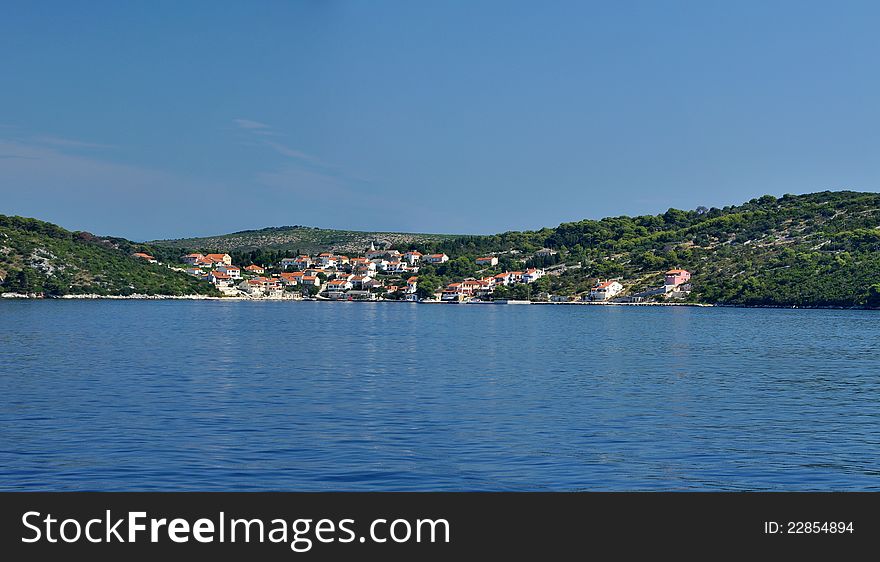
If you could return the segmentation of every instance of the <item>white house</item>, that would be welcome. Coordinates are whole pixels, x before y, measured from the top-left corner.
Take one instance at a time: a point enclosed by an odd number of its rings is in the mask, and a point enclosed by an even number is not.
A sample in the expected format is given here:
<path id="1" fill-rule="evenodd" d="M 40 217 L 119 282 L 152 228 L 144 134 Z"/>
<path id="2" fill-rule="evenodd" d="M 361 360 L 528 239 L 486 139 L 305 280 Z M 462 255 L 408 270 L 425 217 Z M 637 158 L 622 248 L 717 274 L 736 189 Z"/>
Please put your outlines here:
<path id="1" fill-rule="evenodd" d="M 410 265 L 414 265 L 416 263 L 422 258 L 422 254 L 420 252 L 413 250 L 414 251 L 409 251 L 404 254 L 404 258 Z"/>
<path id="2" fill-rule="evenodd" d="M 373 278 L 368 275 L 356 275 L 351 278 L 350 281 L 353 289 L 364 290 L 362 289 L 367 289 L 373 286 Z"/>
<path id="3" fill-rule="evenodd" d="M 410 269 L 406 261 L 393 260 L 389 262 L 388 261 L 385 271 L 391 273 L 401 273 L 406 272 Z"/>
<path id="4" fill-rule="evenodd" d="M 305 255 L 301 255 L 294 259 L 294 265 L 297 269 L 302 270 L 312 266 L 313 264 L 311 257 Z"/>
<path id="5" fill-rule="evenodd" d="M 326 291 L 329 293 L 341 293 L 346 291 L 352 289 L 352 283 L 346 279 L 335 279 L 326 283 Z"/>
<path id="6" fill-rule="evenodd" d="M 618 281 L 605 281 L 597 284 L 590 292 L 590 296 L 591 300 L 607 300 L 612 298 L 618 294 L 623 290 L 623 286 Z"/>
<path id="7" fill-rule="evenodd" d="M 480 257 L 475 260 L 477 265 L 490 266 L 496 266 L 498 263 L 498 258 L 494 256 L 487 256 L 485 257 Z"/>
<path id="8" fill-rule="evenodd" d="M 544 271 L 541 269 L 537 269 L 531 268 L 523 272 L 520 278 L 521 282 L 528 283 L 532 283 L 544 276 Z"/>
<path id="9" fill-rule="evenodd" d="M 449 257 L 445 254 L 432 254 L 423 257 L 424 261 L 428 263 L 434 264 L 443 263 L 449 261 Z"/>
<path id="10" fill-rule="evenodd" d="M 365 254 L 366 258 L 372 260 L 372 259 L 381 258 L 388 255 L 389 251 L 382 249 L 369 249 Z"/>
<path id="11" fill-rule="evenodd" d="M 336 267 L 338 262 L 337 258 L 333 254 L 327 253 L 321 253 L 318 257 L 318 262 L 321 267 Z"/>
<path id="12" fill-rule="evenodd" d="M 234 283 L 233 280 L 227 273 L 218 271 L 212 271 L 207 275 L 207 280 L 213 284 L 218 287 L 232 287 Z"/>
<path id="13" fill-rule="evenodd" d="M 241 279 L 241 271 L 239 267 L 232 265 L 223 264 L 216 267 L 215 271 L 227 274 L 231 279 Z"/>
<path id="14" fill-rule="evenodd" d="M 300 284 L 304 286 L 314 286 L 320 289 L 321 285 L 320 279 L 317 276 L 305 275 L 300 279 Z"/>

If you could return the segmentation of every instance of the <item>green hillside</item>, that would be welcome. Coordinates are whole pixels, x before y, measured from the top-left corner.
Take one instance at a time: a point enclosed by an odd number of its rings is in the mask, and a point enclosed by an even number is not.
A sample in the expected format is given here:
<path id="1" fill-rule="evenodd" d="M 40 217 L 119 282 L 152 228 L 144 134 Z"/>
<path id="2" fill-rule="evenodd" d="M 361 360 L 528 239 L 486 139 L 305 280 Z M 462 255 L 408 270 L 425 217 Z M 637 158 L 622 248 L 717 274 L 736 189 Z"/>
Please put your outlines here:
<path id="1" fill-rule="evenodd" d="M 672 209 L 661 215 L 631 217 L 623 216 L 561 224 L 555 228 L 477 237 L 461 237 L 434 244 L 429 248 L 459 258 L 433 270 L 444 282 L 453 269 L 459 275 L 473 274 L 472 258 L 485 253 L 518 252 L 513 254 L 501 253 L 500 269 L 565 264 L 569 267 L 562 275 L 544 278 L 532 290 L 545 290 L 555 294 L 578 294 L 587 291 L 596 278 L 620 278 L 630 292 L 661 284 L 664 269 L 680 267 L 694 272 L 692 301 L 724 304 L 790 306 L 880 306 L 880 194 L 843 191 L 775 197 L 768 195 L 737 206 L 686 211 Z M 542 246 L 558 250 L 559 254 L 546 258 L 529 257 Z"/>
<path id="2" fill-rule="evenodd" d="M 210 237 L 164 240 L 158 240 L 150 243 L 156 245 L 177 248 L 183 250 L 225 252 L 230 254 L 247 252 L 255 250 L 312 253 L 331 251 L 343 253 L 352 253 L 361 251 L 372 242 L 382 241 L 393 247 L 402 247 L 410 245 L 421 246 L 455 238 L 455 235 L 382 232 L 365 232 L 314 228 L 302 226 L 285 226 L 244 231 Z"/>
<path id="3" fill-rule="evenodd" d="M 514 287 L 512 298 L 535 298 L 540 295 L 584 295 L 598 279 L 618 278 L 629 294 L 661 285 L 664 270 L 681 267 L 693 272 L 691 302 L 735 305 L 880 307 L 880 194 L 839 191 L 777 197 L 766 195 L 743 204 L 721 208 L 670 209 L 664 214 L 579 221 L 534 231 L 510 232 L 488 236 L 464 236 L 344 231 L 301 227 L 269 228 L 214 237 L 138 244 L 120 238 L 99 238 L 86 233 L 71 232 L 38 220 L 0 216 L 0 291 L 19 292 L 126 294 L 210 294 L 214 290 L 207 284 L 132 257 L 134 251 L 144 251 L 170 264 L 187 251 L 230 252 L 236 263 L 270 265 L 285 256 L 326 251 L 356 254 L 376 240 L 398 249 L 448 253 L 452 260 L 438 266 L 422 265 L 419 285 L 426 289 L 453 281 L 532 267 L 548 268 L 551 273 L 529 286 Z M 474 257 L 494 253 L 501 262 L 494 268 L 477 267 Z M 535 254 L 540 248 L 550 248 L 556 253 L 542 257 Z"/>
<path id="4" fill-rule="evenodd" d="M 127 295 L 136 294 L 159 295 L 216 295 L 214 287 L 208 283 L 132 256 L 133 252 L 146 252 L 162 260 L 165 254 L 162 249 L 117 238 L 101 238 L 85 232 L 71 232 L 50 223 L 28 218 L 0 215 L 0 293 L 42 293 L 48 296 L 59 296 L 71 294 Z"/>

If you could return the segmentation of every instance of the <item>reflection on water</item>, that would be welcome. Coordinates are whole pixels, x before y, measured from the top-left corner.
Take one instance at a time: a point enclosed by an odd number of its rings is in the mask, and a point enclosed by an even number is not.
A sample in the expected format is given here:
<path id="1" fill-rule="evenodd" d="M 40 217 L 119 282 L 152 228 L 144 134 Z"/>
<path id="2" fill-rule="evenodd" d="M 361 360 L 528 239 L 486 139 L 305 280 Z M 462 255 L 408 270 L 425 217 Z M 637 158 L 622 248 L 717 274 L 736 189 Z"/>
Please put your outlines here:
<path id="1" fill-rule="evenodd" d="M 424 305 L 381 303 L 40 301 L 0 303 L 0 489 L 193 490 L 231 489 L 340 490 L 820 489 L 880 489 L 880 316 L 874 312 L 613 307 Z"/>

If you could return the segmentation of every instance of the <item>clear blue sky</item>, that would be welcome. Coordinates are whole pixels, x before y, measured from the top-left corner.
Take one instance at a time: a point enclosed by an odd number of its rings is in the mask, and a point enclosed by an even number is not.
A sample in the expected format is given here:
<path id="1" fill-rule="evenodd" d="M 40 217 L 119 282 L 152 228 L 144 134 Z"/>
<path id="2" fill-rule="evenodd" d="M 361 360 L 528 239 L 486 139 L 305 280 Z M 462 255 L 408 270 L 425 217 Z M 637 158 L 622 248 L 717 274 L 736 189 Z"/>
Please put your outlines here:
<path id="1" fill-rule="evenodd" d="M 0 30 L 0 213 L 34 216 L 72 228 L 139 239 L 215 234 L 248 228 L 289 224 L 358 229 L 475 233 L 553 226 L 564 221 L 737 203 L 762 194 L 802 193 L 827 189 L 880 190 L 880 41 L 877 34 L 880 2 L 588 2 L 315 0 L 267 2 L 217 1 L 82 2 L 4 1 Z"/>

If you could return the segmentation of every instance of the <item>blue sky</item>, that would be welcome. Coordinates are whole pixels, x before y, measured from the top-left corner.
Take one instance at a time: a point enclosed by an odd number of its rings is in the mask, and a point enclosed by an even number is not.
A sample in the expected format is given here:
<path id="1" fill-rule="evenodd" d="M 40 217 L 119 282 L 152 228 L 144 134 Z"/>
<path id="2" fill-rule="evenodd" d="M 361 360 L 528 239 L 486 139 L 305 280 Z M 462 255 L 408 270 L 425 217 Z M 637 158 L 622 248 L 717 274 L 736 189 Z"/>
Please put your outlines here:
<path id="1" fill-rule="evenodd" d="M 455 1 L 109 2 L 3 2 L 0 33 L 0 213 L 39 217 L 70 228 L 143 239 L 205 235 L 285 224 L 372 230 L 477 233 L 552 226 L 564 221 L 737 203 L 762 194 L 802 193 L 827 189 L 880 190 L 880 45 L 876 33 L 880 4 L 873 2 L 585 2 Z"/>

